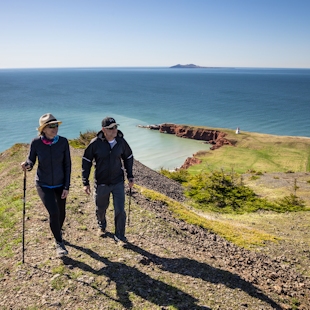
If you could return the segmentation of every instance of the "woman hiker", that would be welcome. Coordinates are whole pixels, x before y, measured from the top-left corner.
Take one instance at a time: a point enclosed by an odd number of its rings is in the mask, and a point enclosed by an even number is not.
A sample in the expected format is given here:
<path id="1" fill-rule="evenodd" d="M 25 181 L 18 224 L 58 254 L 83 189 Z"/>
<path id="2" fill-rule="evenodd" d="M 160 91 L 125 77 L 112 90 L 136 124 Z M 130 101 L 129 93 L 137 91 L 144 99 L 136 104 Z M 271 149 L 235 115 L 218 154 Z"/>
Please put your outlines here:
<path id="1" fill-rule="evenodd" d="M 68 254 L 62 236 L 62 229 L 66 214 L 66 201 L 69 191 L 71 171 L 71 161 L 69 145 L 67 139 L 58 135 L 58 127 L 62 122 L 57 120 L 51 113 L 46 113 L 40 117 L 39 121 L 38 134 L 31 142 L 28 156 L 25 162 L 21 163 L 21 166 L 24 171 L 31 171 L 38 158 L 38 165 L 35 179 L 37 192 L 45 207 L 49 214 L 49 220 L 50 228 L 55 239 L 56 252 L 57 256 L 61 257 Z"/>

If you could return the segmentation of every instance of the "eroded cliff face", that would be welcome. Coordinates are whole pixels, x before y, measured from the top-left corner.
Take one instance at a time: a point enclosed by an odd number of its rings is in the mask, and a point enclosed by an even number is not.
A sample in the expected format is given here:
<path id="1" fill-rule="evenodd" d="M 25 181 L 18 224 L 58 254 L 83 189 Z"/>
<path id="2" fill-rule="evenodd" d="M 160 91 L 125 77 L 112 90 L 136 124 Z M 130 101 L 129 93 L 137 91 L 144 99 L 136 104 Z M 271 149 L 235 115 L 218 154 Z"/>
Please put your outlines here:
<path id="1" fill-rule="evenodd" d="M 226 133 L 220 131 L 202 128 L 198 128 L 182 125 L 172 124 L 166 123 L 159 126 L 159 131 L 162 133 L 173 134 L 179 137 L 200 140 L 204 141 L 207 143 L 212 144 L 210 150 L 214 150 L 219 148 L 224 145 L 229 145 L 233 146 L 232 142 L 225 138 Z M 188 157 L 183 164 L 179 169 L 186 169 L 193 165 L 201 163 L 201 160 L 194 155 L 193 153 L 193 157 Z"/>
<path id="2" fill-rule="evenodd" d="M 202 161 L 198 158 L 194 156 L 197 154 L 193 154 L 193 157 L 188 157 L 183 164 L 179 169 L 187 169 L 191 166 L 193 165 L 200 164 Z"/>
<path id="3" fill-rule="evenodd" d="M 165 123 L 160 125 L 159 131 L 162 133 L 173 134 L 179 137 L 205 141 L 207 143 L 212 144 L 211 150 L 217 149 L 224 145 L 234 145 L 229 140 L 225 138 L 226 134 L 220 131 L 201 128 L 197 128 L 183 125 Z"/>

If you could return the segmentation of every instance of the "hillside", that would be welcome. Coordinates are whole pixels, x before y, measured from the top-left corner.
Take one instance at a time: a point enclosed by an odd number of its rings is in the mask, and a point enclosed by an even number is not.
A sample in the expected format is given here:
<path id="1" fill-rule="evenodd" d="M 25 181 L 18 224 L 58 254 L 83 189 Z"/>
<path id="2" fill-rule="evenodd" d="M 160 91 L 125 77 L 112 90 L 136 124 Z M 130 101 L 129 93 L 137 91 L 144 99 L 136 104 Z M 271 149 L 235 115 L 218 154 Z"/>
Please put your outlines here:
<path id="1" fill-rule="evenodd" d="M 309 212 L 279 215 L 273 214 L 272 231 L 278 237 L 284 237 L 277 243 L 266 242 L 265 246 L 254 247 L 250 250 L 239 247 L 217 235 L 197 226 L 188 224 L 178 219 L 162 200 L 153 200 L 144 195 L 143 190 L 148 189 L 161 193 L 186 208 L 186 203 L 181 186 L 136 161 L 134 171 L 136 184 L 129 208 L 129 196 L 127 195 L 126 209 L 130 220 L 127 230 L 128 243 L 123 247 L 116 245 L 113 239 L 113 207 L 108 210 L 108 233 L 103 237 L 97 236 L 93 201 L 83 193 L 80 176 L 81 150 L 71 149 L 74 168 L 64 231 L 64 235 L 69 253 L 68 257 L 61 259 L 54 258 L 53 240 L 49 231 L 46 213 L 36 194 L 34 186 L 34 170 L 27 175 L 26 218 L 25 238 L 26 242 L 25 263 L 21 264 L 22 256 L 21 238 L 22 232 L 23 175 L 18 164 L 25 158 L 28 146 L 18 144 L 0 155 L 0 174 L 2 182 L 0 206 L 1 210 L 1 258 L 0 275 L 1 309 L 239 309 L 310 309 L 310 283 L 308 266 L 310 261 L 309 240 Z M 297 235 L 299 240 L 292 243 L 292 237 Z M 271 214 L 265 214 L 269 222 Z"/>

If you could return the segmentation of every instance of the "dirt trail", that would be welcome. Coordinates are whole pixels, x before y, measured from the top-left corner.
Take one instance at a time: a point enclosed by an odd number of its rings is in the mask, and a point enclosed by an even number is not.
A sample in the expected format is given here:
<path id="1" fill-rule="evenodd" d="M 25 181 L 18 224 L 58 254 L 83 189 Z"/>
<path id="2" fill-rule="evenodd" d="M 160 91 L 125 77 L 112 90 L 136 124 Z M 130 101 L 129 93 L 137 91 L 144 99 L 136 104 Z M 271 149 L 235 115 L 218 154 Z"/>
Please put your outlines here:
<path id="1" fill-rule="evenodd" d="M 48 226 L 47 217 L 40 203 L 35 197 L 33 186 L 28 188 L 31 205 L 27 210 L 25 264 L 20 264 L 21 258 L 20 245 L 16 245 L 14 255 L 3 260 L 0 267 L 0 290 L 1 294 L 0 309 L 206 309 L 310 309 L 310 279 L 297 272 L 294 261 L 278 256 L 278 252 L 258 253 L 240 248 L 218 236 L 200 228 L 175 219 L 162 203 L 148 200 L 136 190 L 133 191 L 130 216 L 130 224 L 127 228 L 128 243 L 123 247 L 116 245 L 113 239 L 113 208 L 109 208 L 107 234 L 103 237 L 97 236 L 93 201 L 82 193 L 81 178 L 74 177 L 70 193 L 64 235 L 69 253 L 68 257 L 59 260 L 54 257 L 53 241 Z M 177 183 L 135 161 L 135 180 L 137 184 L 162 193 L 180 202 L 184 202 L 183 188 Z M 128 213 L 128 195 L 126 209 Z"/>

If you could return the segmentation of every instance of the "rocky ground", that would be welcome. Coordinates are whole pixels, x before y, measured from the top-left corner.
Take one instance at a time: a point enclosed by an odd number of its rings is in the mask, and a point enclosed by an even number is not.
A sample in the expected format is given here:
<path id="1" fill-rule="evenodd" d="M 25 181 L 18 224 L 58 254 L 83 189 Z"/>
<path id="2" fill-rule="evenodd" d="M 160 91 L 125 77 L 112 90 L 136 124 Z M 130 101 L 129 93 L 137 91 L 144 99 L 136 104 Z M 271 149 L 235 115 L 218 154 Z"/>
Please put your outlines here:
<path id="1" fill-rule="evenodd" d="M 230 271 L 237 283 L 232 284 L 236 289 L 240 285 L 248 286 L 254 288 L 252 285 L 257 285 L 262 291 L 273 292 L 280 295 L 293 296 L 297 299 L 299 299 L 296 294 L 300 292 L 305 304 L 298 308 L 310 309 L 310 278 L 299 275 L 294 268 L 294 264 L 299 258 L 293 257 L 286 258 L 283 256 L 284 250 L 281 246 L 278 251 L 269 247 L 270 253 L 273 252 L 273 257 L 263 254 L 251 252 L 240 248 L 215 235 L 208 232 L 201 228 L 186 224 L 175 219 L 167 210 L 163 210 L 163 206 L 152 203 L 149 207 L 153 210 L 156 210 L 171 222 L 173 222 L 177 230 L 185 231 L 190 233 L 190 242 L 195 245 L 192 250 L 196 249 L 205 253 L 209 257 L 217 262 L 220 268 L 224 266 L 225 271 Z M 150 173 L 145 166 L 138 164 L 137 182 L 164 194 L 183 203 L 184 197 L 181 187 L 176 182 L 167 181 L 164 177 L 152 171 L 150 178 L 144 177 Z M 309 247 L 305 247 L 301 252 L 310 259 L 310 255 Z M 137 204 L 144 204 L 143 197 L 137 197 Z M 270 178 L 269 182 L 274 188 L 275 180 Z M 280 182 L 280 174 L 277 174 L 278 178 L 276 181 Z M 292 179 L 299 176 L 290 175 Z M 304 268 L 310 267 L 305 263 Z M 286 181 L 288 178 L 287 173 L 285 175 Z M 274 304 L 273 308 L 278 308 Z M 236 274 L 239 279 L 235 278 Z M 282 307 L 287 308 L 283 304 Z M 265 185 L 267 184 L 265 179 Z"/>
<path id="2" fill-rule="evenodd" d="M 69 255 L 62 259 L 55 258 L 52 238 L 50 234 L 46 215 L 43 208 L 38 200 L 32 199 L 31 208 L 27 209 L 25 263 L 21 264 L 21 247 L 16 245 L 13 257 L 7 257 L 0 267 L 1 275 L 0 282 L 1 294 L 0 305 L 1 309 L 240 309 L 310 309 L 310 279 L 298 272 L 293 259 L 284 259 L 279 252 L 270 250 L 260 253 L 243 249 L 201 228 L 179 221 L 169 212 L 164 204 L 146 199 L 136 187 L 131 198 L 127 195 L 126 209 L 130 220 L 127 226 L 128 243 L 121 247 L 113 241 L 113 207 L 108 210 L 108 232 L 101 237 L 96 234 L 97 229 L 95 221 L 93 201 L 82 193 L 81 181 L 78 177 L 73 180 L 69 201 L 64 234 Z M 181 186 L 136 161 L 135 166 L 135 183 L 164 194 L 180 202 L 185 200 Z M 29 186 L 28 191 L 34 192 L 34 188 Z"/>

